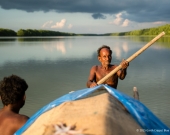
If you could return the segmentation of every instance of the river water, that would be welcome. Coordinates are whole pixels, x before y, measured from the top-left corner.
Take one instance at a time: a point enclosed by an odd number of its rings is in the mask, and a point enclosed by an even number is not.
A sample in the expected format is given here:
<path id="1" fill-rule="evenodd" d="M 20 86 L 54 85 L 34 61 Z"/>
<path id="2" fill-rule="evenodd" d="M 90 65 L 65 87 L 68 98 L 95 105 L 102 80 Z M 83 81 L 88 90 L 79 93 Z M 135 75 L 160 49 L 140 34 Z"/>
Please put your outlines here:
<path id="1" fill-rule="evenodd" d="M 125 37 L 103 36 L 104 37 L 97 36 L 81 36 L 79 37 L 16 37 L 0 38 L 0 80 L 9 75 L 15 74 L 25 79 L 29 86 L 28 90 L 26 92 L 27 97 L 25 106 L 21 110 L 20 112 L 29 116 L 33 115 L 33 114 L 45 105 L 57 98 L 71 91 L 86 88 L 86 83 L 89 73 L 90 68 L 94 65 L 100 64 L 97 59 L 97 54 L 96 50 L 102 45 L 106 45 L 110 46 L 113 52 L 112 57 L 112 64 L 119 64 L 123 58 L 126 59 L 142 47 L 154 37 Z M 138 88 L 140 100 L 146 106 L 160 119 L 168 126 L 170 127 L 170 81 L 169 83 L 170 77 L 170 44 L 167 37 L 164 37 L 158 41 L 135 59 L 130 64 L 127 70 L 127 75 L 124 81 L 120 80 L 117 89 L 130 96 L 134 95 L 132 91 L 134 86 Z M 0 103 L 0 108 L 2 107 L 2 103 Z"/>

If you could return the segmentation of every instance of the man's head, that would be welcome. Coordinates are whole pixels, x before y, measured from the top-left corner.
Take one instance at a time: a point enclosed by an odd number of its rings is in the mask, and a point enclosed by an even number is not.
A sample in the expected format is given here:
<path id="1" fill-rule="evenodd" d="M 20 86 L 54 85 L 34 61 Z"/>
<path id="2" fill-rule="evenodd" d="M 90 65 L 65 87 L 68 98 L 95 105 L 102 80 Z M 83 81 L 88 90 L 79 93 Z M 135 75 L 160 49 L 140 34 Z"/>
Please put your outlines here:
<path id="1" fill-rule="evenodd" d="M 25 80 L 15 75 L 12 75 L 8 77 L 4 77 L 4 78 L 0 83 L 0 96 L 3 104 L 5 105 L 14 104 L 23 99 L 25 95 L 25 91 L 27 90 L 28 86 Z"/>
<path id="2" fill-rule="evenodd" d="M 103 66 L 107 66 L 111 63 L 112 57 L 112 51 L 109 46 L 104 45 L 97 50 L 98 54 L 98 59 L 101 63 Z"/>
<path id="3" fill-rule="evenodd" d="M 109 50 L 110 54 L 111 55 L 112 55 L 112 51 L 109 46 L 105 45 L 101 46 L 100 48 L 98 48 L 97 52 L 99 57 L 100 55 L 100 53 L 103 48 L 105 48 Z"/>

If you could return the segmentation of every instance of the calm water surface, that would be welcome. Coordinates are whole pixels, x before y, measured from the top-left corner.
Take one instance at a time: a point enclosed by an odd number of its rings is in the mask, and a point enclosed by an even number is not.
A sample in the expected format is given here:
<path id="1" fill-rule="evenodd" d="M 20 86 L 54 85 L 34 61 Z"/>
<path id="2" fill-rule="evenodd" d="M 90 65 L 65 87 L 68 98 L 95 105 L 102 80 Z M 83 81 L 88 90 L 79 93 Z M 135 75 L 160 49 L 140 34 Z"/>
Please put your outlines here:
<path id="1" fill-rule="evenodd" d="M 31 116 L 42 107 L 57 98 L 73 90 L 77 90 L 86 88 L 86 83 L 91 66 L 99 64 L 96 51 L 103 44 L 110 46 L 113 51 L 112 64 L 119 64 L 123 58 L 127 58 L 130 56 L 152 39 L 148 37 L 44 37 L 19 38 L 12 37 L 10 38 L 0 38 L 0 80 L 2 80 L 4 76 L 8 76 L 12 74 L 18 75 L 26 80 L 29 86 L 29 87 L 26 93 L 27 97 L 25 106 L 21 109 L 21 113 Z M 137 87 L 140 95 L 140 101 L 146 105 L 150 110 L 168 126 L 170 127 L 170 86 L 170 71 L 169 73 L 170 65 L 170 44 L 167 40 L 167 38 L 162 38 L 164 40 L 158 41 L 143 53 L 130 63 L 130 65 L 127 71 L 127 76 L 124 81 L 119 80 L 118 90 L 119 90 L 131 96 L 133 95 L 132 89 L 135 85 Z M 2 103 L 0 103 L 0 108 L 2 107 Z"/>

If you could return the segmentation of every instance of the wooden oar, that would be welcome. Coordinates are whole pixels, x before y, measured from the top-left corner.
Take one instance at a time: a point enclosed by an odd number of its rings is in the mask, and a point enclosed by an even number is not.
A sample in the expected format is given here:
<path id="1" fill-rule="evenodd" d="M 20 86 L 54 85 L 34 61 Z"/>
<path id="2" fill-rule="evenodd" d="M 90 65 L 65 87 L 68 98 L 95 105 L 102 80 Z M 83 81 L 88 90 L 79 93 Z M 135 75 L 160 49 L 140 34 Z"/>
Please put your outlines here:
<path id="1" fill-rule="evenodd" d="M 139 50 L 128 58 L 126 61 L 130 62 L 143 52 L 155 42 L 164 35 L 165 35 L 165 32 L 163 32 L 158 35 L 144 46 Z M 98 84 L 98 85 L 103 83 L 104 82 L 119 70 L 122 68 L 121 64 L 118 66 L 108 74 L 96 83 Z"/>

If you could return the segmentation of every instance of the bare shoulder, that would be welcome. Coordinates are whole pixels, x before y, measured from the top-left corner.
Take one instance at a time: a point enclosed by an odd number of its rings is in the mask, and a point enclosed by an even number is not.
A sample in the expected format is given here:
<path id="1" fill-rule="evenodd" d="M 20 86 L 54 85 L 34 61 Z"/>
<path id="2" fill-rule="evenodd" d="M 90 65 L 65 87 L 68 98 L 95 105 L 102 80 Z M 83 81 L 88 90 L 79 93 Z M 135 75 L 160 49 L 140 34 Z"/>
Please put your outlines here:
<path id="1" fill-rule="evenodd" d="M 91 71 L 96 71 L 98 67 L 99 66 L 96 65 L 92 66 Z"/>
<path id="2" fill-rule="evenodd" d="M 16 113 L 10 111 L 6 112 L 8 111 L 0 111 L 0 118 L 7 119 L 5 120 L 11 121 L 9 120 L 17 122 L 18 121 L 26 121 L 30 118 L 28 116 Z"/>
<path id="3" fill-rule="evenodd" d="M 20 114 L 16 114 L 14 115 L 10 117 L 9 116 L 9 121 L 13 122 L 14 124 L 15 122 L 15 126 L 19 128 L 23 126 L 27 121 L 29 118 L 28 116 Z"/>
<path id="4" fill-rule="evenodd" d="M 16 128 L 17 130 L 20 129 L 27 121 L 30 118 L 28 116 L 25 116 L 25 115 L 20 115 L 19 113 L 18 116 L 13 118 L 13 121 L 15 124 L 14 128 Z M 15 121 L 15 122 L 14 121 Z M 12 125 L 11 125 L 12 126 Z"/>
<path id="5" fill-rule="evenodd" d="M 28 116 L 18 114 L 12 113 L 6 113 L 2 115 L 4 116 L 0 118 L 1 119 L 0 124 L 0 135 L 3 131 L 3 134 L 7 135 L 8 134 L 13 134 L 15 132 L 24 125 L 29 118 Z"/>
<path id="6" fill-rule="evenodd" d="M 16 116 L 16 121 L 18 121 L 20 123 L 24 123 L 30 118 L 28 116 L 20 114 L 18 114 L 17 118 Z"/>

